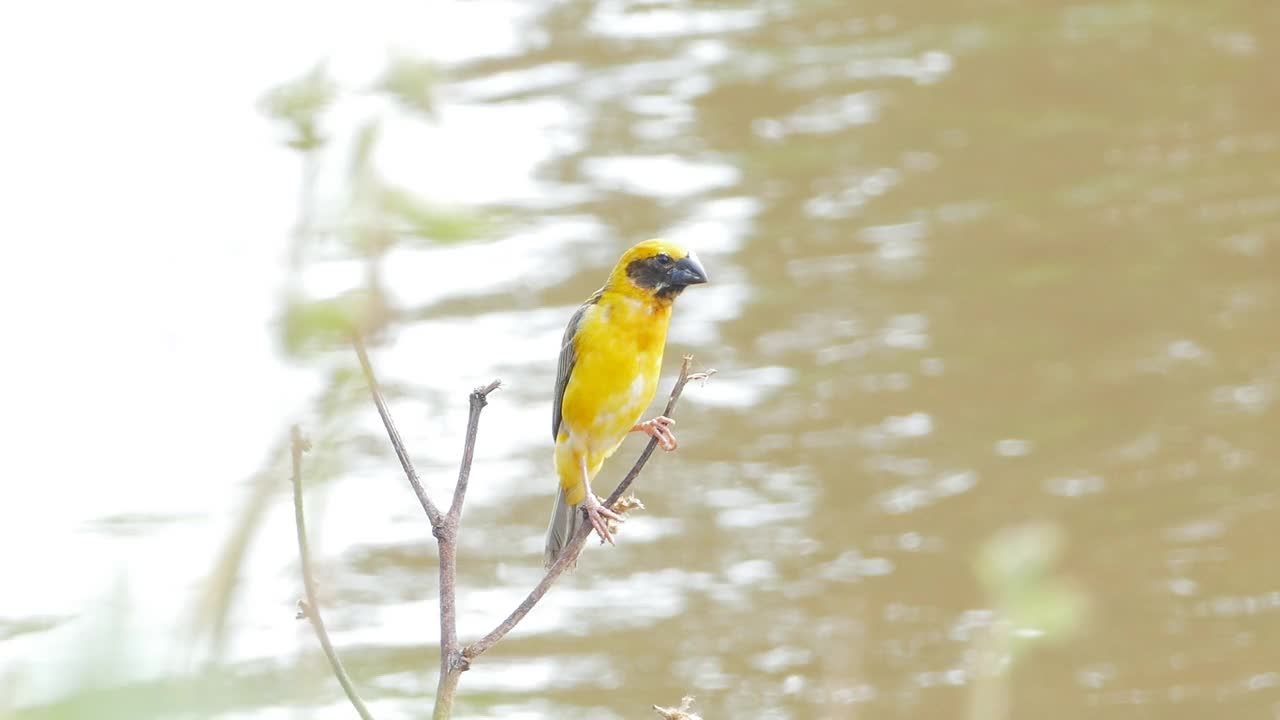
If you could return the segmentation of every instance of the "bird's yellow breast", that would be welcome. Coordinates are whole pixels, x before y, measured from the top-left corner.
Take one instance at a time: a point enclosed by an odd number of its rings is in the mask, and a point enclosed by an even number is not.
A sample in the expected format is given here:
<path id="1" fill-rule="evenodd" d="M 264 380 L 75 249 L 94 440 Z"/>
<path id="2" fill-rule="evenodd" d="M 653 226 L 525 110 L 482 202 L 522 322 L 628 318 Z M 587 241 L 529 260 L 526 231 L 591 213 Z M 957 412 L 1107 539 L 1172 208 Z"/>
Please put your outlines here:
<path id="1" fill-rule="evenodd" d="M 574 342 L 576 362 L 564 393 L 560 436 L 557 443 L 585 456 L 592 472 L 618 447 L 653 399 L 660 374 L 671 303 L 658 303 L 620 293 L 605 292 L 598 302 L 588 308 L 581 321 Z"/>

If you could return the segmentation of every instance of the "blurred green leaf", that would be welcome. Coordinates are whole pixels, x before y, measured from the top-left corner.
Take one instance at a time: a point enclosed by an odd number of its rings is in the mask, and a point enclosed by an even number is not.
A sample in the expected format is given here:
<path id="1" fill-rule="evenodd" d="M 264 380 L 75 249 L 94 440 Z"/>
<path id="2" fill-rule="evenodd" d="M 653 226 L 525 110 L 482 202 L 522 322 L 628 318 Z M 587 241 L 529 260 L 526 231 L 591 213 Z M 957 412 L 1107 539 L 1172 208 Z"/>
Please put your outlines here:
<path id="1" fill-rule="evenodd" d="M 348 177 L 352 184 L 352 194 L 358 194 L 367 190 L 367 185 L 376 178 L 375 169 L 373 163 L 374 154 L 381 137 L 381 124 L 379 120 L 374 118 L 361 125 L 353 140 L 348 167 Z"/>
<path id="2" fill-rule="evenodd" d="M 353 140 L 348 166 L 348 205 L 346 211 L 347 221 L 341 238 L 362 257 L 371 258 L 379 256 L 394 244 L 395 237 L 382 209 L 379 200 L 384 185 L 375 163 L 375 153 L 381 137 L 381 122 L 374 117 L 360 127 Z"/>
<path id="3" fill-rule="evenodd" d="M 282 336 L 285 351 L 294 356 L 317 350 L 326 350 L 349 344 L 352 333 L 358 331 L 365 334 L 383 325 L 386 319 L 386 309 L 379 293 L 362 290 L 354 290 L 334 298 L 318 300 L 290 299 L 285 310 L 282 323 Z"/>
<path id="4" fill-rule="evenodd" d="M 285 124 L 292 133 L 287 141 L 289 146 L 302 151 L 311 150 L 322 146 L 326 140 L 319 129 L 322 113 L 331 106 L 336 96 L 337 88 L 329 74 L 325 64 L 321 62 L 300 77 L 269 90 L 260 101 L 260 109 L 270 117 Z"/>
<path id="5" fill-rule="evenodd" d="M 987 541 L 980 552 L 977 563 L 978 575 L 989 597 L 1005 620 L 1018 629 L 1036 631 L 1030 635 L 1019 635 L 1025 639 L 1062 640 L 1082 625 L 1087 604 L 1084 592 L 1054 575 L 1056 566 L 1062 555 L 1065 544 L 1061 530 L 1054 525 L 1036 524 L 1003 529 Z"/>
<path id="6" fill-rule="evenodd" d="M 381 191 L 381 205 L 384 212 L 399 226 L 403 226 L 412 236 L 437 243 L 449 243 L 475 239 L 486 231 L 486 225 L 482 218 L 473 213 L 434 206 L 415 194 L 399 188 L 387 187 Z"/>
<path id="7" fill-rule="evenodd" d="M 276 493 L 281 477 L 288 476 L 285 462 L 288 452 L 288 432 L 281 432 L 272 444 L 260 469 L 251 479 L 242 509 L 215 560 L 191 615 L 190 636 L 187 646 L 190 660 L 195 658 L 200 641 L 204 640 L 212 656 L 217 657 L 222 653 L 228 633 L 227 626 L 232 605 L 240 588 L 241 575 L 249 548 L 270 507 L 270 498 Z"/>
<path id="8" fill-rule="evenodd" d="M 998 598 L 1004 598 L 1042 581 L 1061 555 L 1063 540 L 1060 530 L 1050 525 L 1026 525 L 1002 530 L 997 533 L 983 546 L 978 559 L 978 574 L 989 594 Z"/>
<path id="9" fill-rule="evenodd" d="M 1085 594 L 1077 588 L 1063 581 L 1051 581 L 1022 597 L 1007 612 L 1017 627 L 1038 631 L 1038 639 L 1055 642 L 1067 639 L 1082 626 L 1087 606 Z"/>
<path id="10" fill-rule="evenodd" d="M 435 119 L 435 103 L 432 91 L 439 80 L 439 69 L 433 62 L 422 59 L 399 57 L 393 57 L 378 84 L 377 88 L 390 96 L 408 110 L 421 113 L 431 119 Z"/>

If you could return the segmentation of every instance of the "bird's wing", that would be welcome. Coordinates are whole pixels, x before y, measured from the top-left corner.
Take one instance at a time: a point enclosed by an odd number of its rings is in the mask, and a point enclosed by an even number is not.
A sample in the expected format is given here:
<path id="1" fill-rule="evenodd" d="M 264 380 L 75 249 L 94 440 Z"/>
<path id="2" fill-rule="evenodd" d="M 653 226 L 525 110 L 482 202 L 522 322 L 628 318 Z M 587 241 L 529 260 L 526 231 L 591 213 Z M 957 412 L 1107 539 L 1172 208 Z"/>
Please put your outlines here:
<path id="1" fill-rule="evenodd" d="M 573 343 L 579 329 L 580 322 L 589 308 L 600 300 L 602 291 L 597 291 L 573 314 L 566 328 L 562 341 L 562 346 L 559 357 L 555 388 L 553 412 L 553 440 L 557 438 L 562 419 L 562 404 L 565 392 L 577 360 L 577 354 Z"/>

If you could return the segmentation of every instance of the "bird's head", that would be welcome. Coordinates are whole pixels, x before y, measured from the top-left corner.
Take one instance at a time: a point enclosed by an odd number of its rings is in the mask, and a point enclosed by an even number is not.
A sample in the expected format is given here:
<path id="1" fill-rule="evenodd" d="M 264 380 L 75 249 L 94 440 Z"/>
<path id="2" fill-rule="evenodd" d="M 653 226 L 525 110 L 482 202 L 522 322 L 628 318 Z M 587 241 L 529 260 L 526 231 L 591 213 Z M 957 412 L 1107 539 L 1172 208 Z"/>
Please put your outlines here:
<path id="1" fill-rule="evenodd" d="M 675 243 L 660 239 L 650 239 L 634 245 L 623 254 L 611 275 L 610 286 L 621 289 L 630 294 L 639 294 L 670 302 L 690 285 L 706 283 L 709 277 L 695 254 Z"/>

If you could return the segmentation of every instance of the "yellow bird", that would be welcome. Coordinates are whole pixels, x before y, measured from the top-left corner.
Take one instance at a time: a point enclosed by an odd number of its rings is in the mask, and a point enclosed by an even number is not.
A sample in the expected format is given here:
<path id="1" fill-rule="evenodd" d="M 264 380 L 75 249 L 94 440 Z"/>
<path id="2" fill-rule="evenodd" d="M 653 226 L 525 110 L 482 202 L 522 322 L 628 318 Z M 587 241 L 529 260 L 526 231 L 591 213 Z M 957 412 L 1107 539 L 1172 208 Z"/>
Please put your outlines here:
<path id="1" fill-rule="evenodd" d="M 555 562 L 584 520 L 589 521 L 602 541 L 613 541 L 605 519 L 620 519 L 592 492 L 591 483 L 606 458 L 615 452 L 629 432 L 643 432 L 655 438 L 666 452 L 676 448 L 671 419 L 661 416 L 638 422 L 656 392 L 673 301 L 687 286 L 707 282 L 707 275 L 695 254 L 671 242 L 655 239 L 636 244 L 623 254 L 604 285 L 572 315 L 563 337 L 556 382 L 552 423 L 559 488 L 546 540 L 545 562 L 548 567 Z"/>

